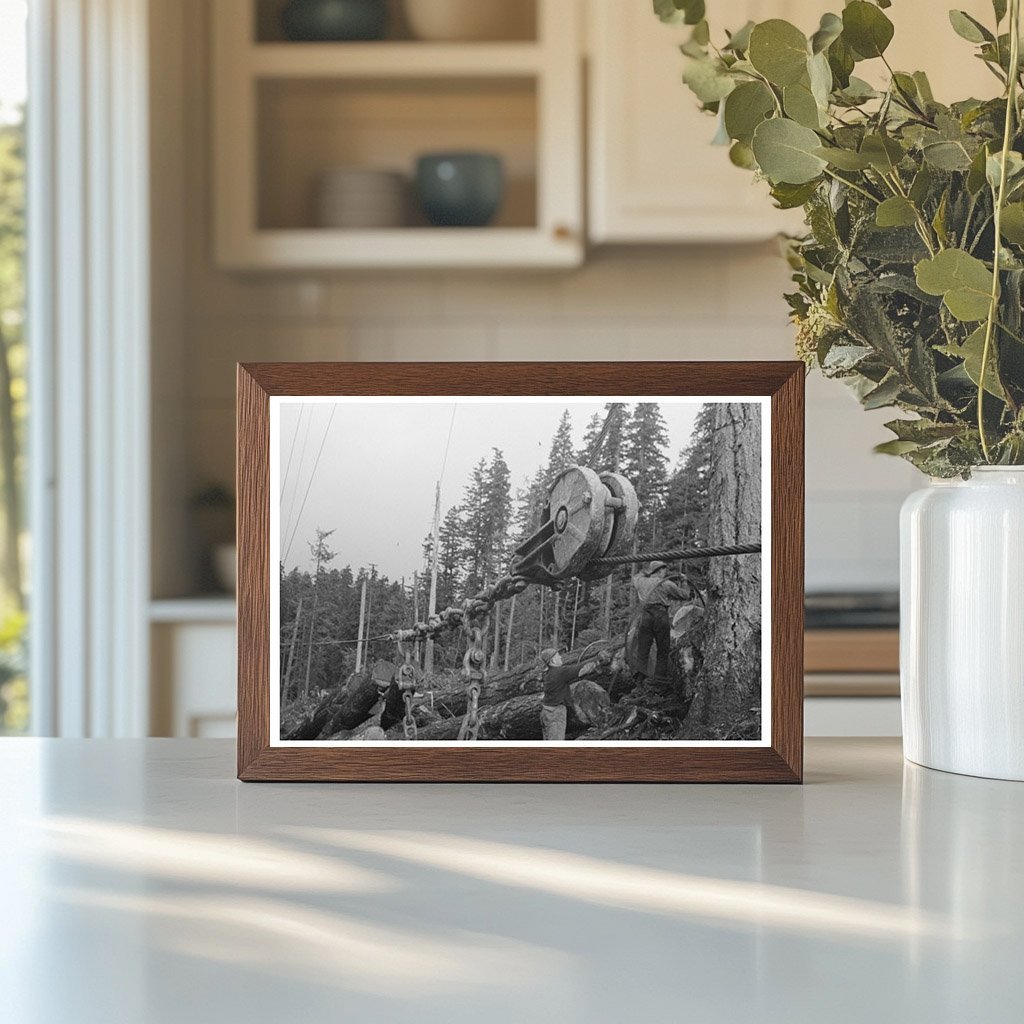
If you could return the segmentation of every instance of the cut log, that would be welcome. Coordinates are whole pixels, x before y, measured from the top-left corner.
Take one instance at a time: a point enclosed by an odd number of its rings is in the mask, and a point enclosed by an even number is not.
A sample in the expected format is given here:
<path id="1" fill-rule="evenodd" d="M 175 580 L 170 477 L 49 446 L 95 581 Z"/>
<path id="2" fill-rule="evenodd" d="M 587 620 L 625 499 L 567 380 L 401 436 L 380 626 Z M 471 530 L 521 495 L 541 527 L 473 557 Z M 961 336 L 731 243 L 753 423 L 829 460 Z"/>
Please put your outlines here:
<path id="1" fill-rule="evenodd" d="M 480 712 L 481 724 L 480 739 L 541 740 L 540 714 L 542 702 L 541 693 L 519 695 L 503 702 L 482 708 Z M 567 718 L 567 738 L 571 740 L 586 730 L 600 726 L 606 720 L 610 707 L 607 691 L 598 683 L 588 680 L 580 680 L 571 686 L 572 702 Z M 420 729 L 417 738 L 421 740 L 456 740 L 462 723 L 462 715 L 437 721 Z M 400 725 L 387 733 L 388 739 L 402 739 L 402 731 Z"/>
<path id="2" fill-rule="evenodd" d="M 346 729 L 354 729 L 370 716 L 379 699 L 379 686 L 377 680 L 368 675 L 352 676 L 334 707 L 327 729 L 330 734 Z"/>
<path id="3" fill-rule="evenodd" d="M 286 732 L 282 729 L 282 738 L 286 740 L 311 740 L 330 736 L 340 731 L 353 729 L 369 717 L 378 701 L 378 685 L 370 675 L 351 675 L 344 686 L 328 694 L 315 708 L 296 723 Z"/>
<path id="4" fill-rule="evenodd" d="M 542 674 L 537 662 L 530 662 L 506 672 L 490 674 L 481 689 L 478 706 L 483 708 L 502 703 L 522 695 L 539 693 L 543 686 Z M 460 686 L 456 689 L 432 690 L 433 706 L 443 715 L 460 717 L 465 714 L 468 704 L 468 697 L 464 688 Z M 563 664 L 576 665 L 583 654 L 589 662 L 605 651 L 613 652 L 622 646 L 623 641 L 619 639 L 590 646 L 563 656 Z M 600 668 L 587 677 L 611 686 L 611 669 Z M 429 692 L 417 696 L 417 703 L 431 701 Z"/>

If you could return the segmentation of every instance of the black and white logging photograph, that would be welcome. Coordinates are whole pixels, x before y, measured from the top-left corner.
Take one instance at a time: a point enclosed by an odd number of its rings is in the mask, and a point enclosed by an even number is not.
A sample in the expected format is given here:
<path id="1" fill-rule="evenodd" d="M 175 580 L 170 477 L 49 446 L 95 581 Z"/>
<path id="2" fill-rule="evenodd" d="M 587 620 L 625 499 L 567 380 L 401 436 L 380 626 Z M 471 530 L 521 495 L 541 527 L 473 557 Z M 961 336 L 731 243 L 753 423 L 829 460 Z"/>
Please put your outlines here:
<path id="1" fill-rule="evenodd" d="M 276 398 L 272 405 L 272 493 L 280 497 L 271 522 L 278 568 L 273 587 L 272 726 L 278 743 L 376 742 L 762 743 L 766 738 L 768 684 L 763 676 L 764 596 L 763 405 L 757 400 L 678 398 L 619 401 L 535 398 Z"/>

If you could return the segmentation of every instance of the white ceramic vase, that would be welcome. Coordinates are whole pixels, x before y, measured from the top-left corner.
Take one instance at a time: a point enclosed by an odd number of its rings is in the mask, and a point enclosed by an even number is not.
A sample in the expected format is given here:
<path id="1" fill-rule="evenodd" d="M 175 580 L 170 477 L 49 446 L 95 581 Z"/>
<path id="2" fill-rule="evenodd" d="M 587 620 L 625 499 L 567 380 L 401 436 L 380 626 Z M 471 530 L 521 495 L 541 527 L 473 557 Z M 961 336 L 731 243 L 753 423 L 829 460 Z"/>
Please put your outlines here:
<path id="1" fill-rule="evenodd" d="M 963 774 L 1024 781 L 1024 467 L 983 467 L 975 470 L 970 480 L 938 481 L 908 497 L 901 514 L 901 610 L 900 651 L 904 755 L 922 766 Z"/>

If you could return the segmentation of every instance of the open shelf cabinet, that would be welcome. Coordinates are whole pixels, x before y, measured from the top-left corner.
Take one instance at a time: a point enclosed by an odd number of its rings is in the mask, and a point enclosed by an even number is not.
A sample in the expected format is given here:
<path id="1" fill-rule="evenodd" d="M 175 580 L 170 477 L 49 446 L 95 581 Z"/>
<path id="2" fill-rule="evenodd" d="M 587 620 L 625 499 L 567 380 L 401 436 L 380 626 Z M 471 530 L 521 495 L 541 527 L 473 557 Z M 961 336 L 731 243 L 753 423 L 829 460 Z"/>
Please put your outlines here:
<path id="1" fill-rule="evenodd" d="M 402 38 L 360 43 L 297 43 L 274 37 L 272 12 L 257 0 L 220 0 L 212 8 L 214 109 L 212 123 L 215 258 L 220 267 L 239 270 L 416 267 L 575 266 L 583 260 L 582 72 L 577 5 L 563 0 L 536 0 L 534 38 L 475 43 L 431 43 Z M 412 190 L 416 158 L 425 152 L 454 151 L 496 152 L 502 158 L 506 184 L 501 208 L 490 225 L 480 228 L 435 228 L 419 212 Z M 408 213 L 401 227 L 352 230 L 317 226 L 314 197 L 321 175 L 338 167 L 361 167 L 398 172 L 408 179 Z"/>

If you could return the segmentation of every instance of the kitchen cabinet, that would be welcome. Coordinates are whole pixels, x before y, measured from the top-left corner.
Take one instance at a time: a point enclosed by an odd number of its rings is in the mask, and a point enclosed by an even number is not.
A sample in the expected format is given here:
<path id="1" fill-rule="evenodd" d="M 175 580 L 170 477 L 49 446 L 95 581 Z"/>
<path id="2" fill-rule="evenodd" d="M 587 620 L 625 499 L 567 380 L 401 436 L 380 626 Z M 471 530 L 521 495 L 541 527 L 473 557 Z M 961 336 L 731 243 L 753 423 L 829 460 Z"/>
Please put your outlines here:
<path id="1" fill-rule="evenodd" d="M 214 247 L 217 266 L 232 270 L 369 267 L 534 267 L 578 265 L 583 257 L 582 71 L 578 5 L 564 0 L 509 0 L 535 10 L 533 38 L 483 42 L 422 42 L 403 34 L 373 42 L 292 42 L 280 37 L 277 0 L 219 0 L 211 6 L 213 111 L 212 116 Z M 494 224 L 482 228 L 430 227 L 410 197 L 403 227 L 326 228 L 317 221 L 314 197 L 323 175 L 340 167 L 400 172 L 410 185 L 417 157 L 424 152 L 469 150 L 497 153 L 505 164 L 506 194 Z"/>
<path id="2" fill-rule="evenodd" d="M 749 241 L 768 238 L 782 231 L 799 231 L 803 225 L 800 212 L 774 210 L 764 183 L 754 182 L 750 173 L 731 165 L 725 148 L 709 145 L 716 129 L 715 120 L 700 112 L 689 90 L 680 82 L 683 63 L 678 47 L 690 29 L 660 24 L 647 1 L 589 0 L 588 91 L 589 232 L 592 243 Z M 945 9 L 925 0 L 901 0 L 886 11 L 895 24 L 896 34 L 888 56 L 894 67 L 928 71 L 937 98 L 945 101 L 994 94 L 999 85 L 974 57 L 971 45 L 953 34 Z M 735 29 L 752 19 L 785 18 L 811 34 L 824 11 L 843 7 L 823 0 L 708 0 L 708 16 L 715 38 L 726 28 Z M 989 0 L 971 0 L 959 5 L 986 23 L 993 21 Z M 880 61 L 859 64 L 858 75 L 878 81 L 887 74 Z"/>
<path id="3" fill-rule="evenodd" d="M 750 173 L 730 164 L 727 148 L 710 145 L 716 130 L 716 120 L 702 113 L 681 78 L 684 61 L 677 46 L 688 37 L 688 27 L 664 25 L 653 15 L 650 4 L 618 0 L 590 0 L 588 75 L 589 234 L 593 243 L 746 241 L 770 238 L 781 231 L 799 229 L 800 214 L 774 210 L 765 184 L 754 182 Z M 729 3 L 725 23 L 713 0 L 708 5 L 713 32 L 719 35 L 724 27 L 737 28 L 752 18 L 785 17 L 803 24 L 810 20 L 798 9 L 819 10 L 821 0 L 745 0 Z"/>
<path id="4" fill-rule="evenodd" d="M 185 738 L 221 738 L 235 736 L 236 704 L 236 612 L 234 600 L 228 596 L 154 601 L 150 607 L 151 637 L 151 735 Z"/>

